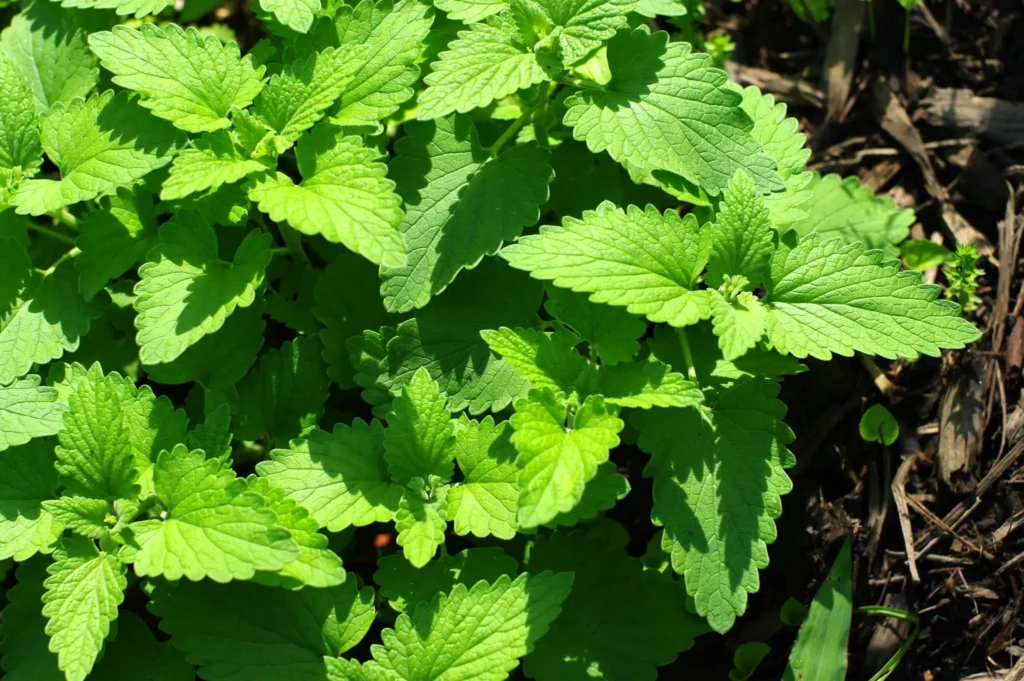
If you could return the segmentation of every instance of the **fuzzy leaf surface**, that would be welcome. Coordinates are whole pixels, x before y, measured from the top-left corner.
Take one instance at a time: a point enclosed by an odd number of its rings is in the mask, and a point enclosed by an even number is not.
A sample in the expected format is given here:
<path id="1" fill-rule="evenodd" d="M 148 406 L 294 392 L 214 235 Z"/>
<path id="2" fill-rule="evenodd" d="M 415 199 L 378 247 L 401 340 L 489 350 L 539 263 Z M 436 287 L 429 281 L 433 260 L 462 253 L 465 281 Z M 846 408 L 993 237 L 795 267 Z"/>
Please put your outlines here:
<path id="1" fill-rule="evenodd" d="M 576 411 L 572 423 L 567 424 L 568 411 L 561 394 L 546 390 L 531 390 L 529 398 L 516 401 L 516 411 L 510 420 L 514 432 L 511 439 L 517 451 L 518 480 L 520 488 L 518 519 L 520 526 L 530 528 L 547 523 L 560 513 L 569 512 L 580 502 L 587 482 L 595 476 L 598 467 L 608 459 L 609 451 L 619 444 L 619 434 L 624 424 L 618 417 L 618 408 L 605 403 L 600 396 L 589 396 Z"/>
<path id="2" fill-rule="evenodd" d="M 740 107 L 742 96 L 728 85 L 725 72 L 712 68 L 710 56 L 693 52 L 688 42 L 668 42 L 668 33 L 650 34 L 646 27 L 618 32 L 608 44 L 607 57 L 612 79 L 603 89 L 587 89 L 569 96 L 564 123 L 572 127 L 574 138 L 585 141 L 593 152 L 606 151 L 621 164 L 648 172 L 660 170 L 675 173 L 712 195 L 721 194 L 738 169 L 747 171 L 760 191 L 779 191 L 786 188 L 772 161 L 750 133 L 754 123 Z"/>
<path id="3" fill-rule="evenodd" d="M 220 259 L 216 234 L 210 224 L 196 212 L 178 213 L 170 222 L 161 226 L 156 244 L 139 270 L 140 281 L 135 287 L 135 299 L 137 337 L 142 363 L 149 364 L 172 362 L 203 337 L 219 330 L 231 313 L 254 304 L 271 258 L 269 234 L 251 231 L 238 247 L 231 262 Z"/>
<path id="4" fill-rule="evenodd" d="M 142 94 L 141 104 L 152 111 L 154 115 L 170 121 L 177 127 L 188 132 L 196 133 L 228 128 L 231 124 L 228 115 L 233 108 L 243 109 L 251 103 L 263 87 L 263 68 L 254 68 L 249 57 L 241 58 L 237 43 L 223 44 L 216 36 L 203 36 L 194 28 L 183 29 L 175 23 L 160 27 L 152 23 L 143 23 L 140 31 L 123 25 L 89 35 L 89 46 L 100 59 L 102 66 L 114 74 L 113 83 Z"/>
<path id="5" fill-rule="evenodd" d="M 564 218 L 563 226 L 543 226 L 539 234 L 523 237 L 501 251 L 501 256 L 514 267 L 529 272 L 532 277 L 550 281 L 556 286 L 590 294 L 592 302 L 626 307 L 629 312 L 646 316 L 653 322 L 666 322 L 674 326 L 687 326 L 710 316 L 707 291 L 697 289 L 698 278 L 708 261 L 710 243 L 692 213 L 682 218 L 673 211 L 659 212 L 651 205 L 645 211 L 631 205 L 625 212 L 605 201 L 594 211 L 585 211 L 582 219 Z"/>
<path id="6" fill-rule="evenodd" d="M 318 524 L 332 532 L 339 532 L 348 527 L 394 520 L 402 489 L 392 483 L 384 456 L 384 428 L 376 419 L 369 424 L 356 418 L 351 425 L 337 424 L 332 434 L 316 429 L 305 438 L 293 441 L 289 449 L 276 449 L 271 452 L 271 459 L 257 464 L 257 472 L 274 487 L 284 490 L 289 497 L 307 509 Z"/>
<path id="7" fill-rule="evenodd" d="M 467 116 L 455 116 L 427 122 L 410 122 L 406 127 L 407 135 L 396 144 L 397 154 L 389 169 L 405 204 L 406 215 L 400 225 L 408 253 L 403 267 L 383 267 L 381 293 L 390 312 L 403 312 L 422 307 L 451 283 L 462 269 L 475 267 L 483 257 L 495 254 L 503 242 L 515 239 L 525 227 L 536 223 L 540 216 L 540 208 L 548 199 L 548 184 L 553 174 L 547 163 L 549 152 L 534 146 L 514 146 L 494 159 L 480 144 L 475 126 Z"/>
<path id="8" fill-rule="evenodd" d="M 91 671 L 109 633 L 112 622 L 117 619 L 119 606 L 123 600 L 127 582 L 124 567 L 115 555 L 99 551 L 92 540 L 81 537 L 66 537 L 54 552 L 54 563 L 48 568 L 49 576 L 44 583 L 43 614 L 47 621 L 46 632 L 50 637 L 49 650 L 57 654 L 58 666 L 65 674 L 67 681 L 83 681 Z"/>
<path id="9" fill-rule="evenodd" d="M 401 234 L 396 228 L 402 219 L 401 199 L 394 191 L 394 182 L 386 177 L 387 168 L 381 161 L 381 152 L 364 145 L 358 136 L 344 134 L 343 129 L 323 123 L 301 139 L 296 150 L 296 159 L 303 181 L 296 185 L 292 179 L 280 172 L 257 177 L 249 188 L 249 197 L 276 222 L 286 222 L 304 234 L 320 234 L 329 241 L 342 244 L 373 262 L 399 266 L 405 261 L 405 249 Z"/>
<path id="10" fill-rule="evenodd" d="M 818 234 L 810 234 L 793 246 L 782 244 L 775 254 L 764 300 L 768 313 L 767 330 L 769 339 L 777 350 L 801 358 L 809 356 L 827 360 L 834 353 L 850 357 L 856 351 L 892 359 L 898 356 L 914 359 L 921 355 L 938 356 L 942 348 L 959 349 L 980 338 L 980 332 L 961 315 L 959 305 L 939 298 L 939 287 L 921 284 L 921 273 L 909 271 L 899 272 L 899 260 L 887 260 L 881 251 L 868 251 L 861 242 L 845 246 L 841 238 L 823 241 Z"/>

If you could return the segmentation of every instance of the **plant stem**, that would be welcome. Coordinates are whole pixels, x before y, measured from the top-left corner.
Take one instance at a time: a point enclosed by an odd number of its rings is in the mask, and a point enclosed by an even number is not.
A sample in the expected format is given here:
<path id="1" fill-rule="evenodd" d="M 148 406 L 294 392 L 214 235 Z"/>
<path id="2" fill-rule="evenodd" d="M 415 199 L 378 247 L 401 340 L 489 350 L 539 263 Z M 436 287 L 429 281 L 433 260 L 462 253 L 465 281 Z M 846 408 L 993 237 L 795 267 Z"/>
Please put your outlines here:
<path id="1" fill-rule="evenodd" d="M 563 85 L 580 89 L 599 90 L 604 90 L 605 87 L 593 81 L 567 76 L 560 76 L 553 79 L 554 82 Z"/>
<path id="2" fill-rule="evenodd" d="M 291 252 L 288 247 L 275 247 L 271 249 L 271 253 L 272 257 L 276 257 L 282 255 L 287 254 Z"/>
<path id="3" fill-rule="evenodd" d="M 59 210 L 49 214 L 56 222 L 65 226 L 74 231 L 79 231 L 78 219 L 65 207 Z"/>
<path id="4" fill-rule="evenodd" d="M 287 225 L 279 223 L 279 230 L 289 252 L 301 263 L 309 264 L 309 259 L 303 248 L 300 234 L 295 230 Z"/>
<path id="5" fill-rule="evenodd" d="M 677 331 L 680 341 L 680 345 L 687 367 L 687 376 L 692 381 L 697 382 L 697 376 L 691 350 L 685 330 L 681 329 Z"/>
<path id="6" fill-rule="evenodd" d="M 59 266 L 66 261 L 75 257 L 81 253 L 80 248 L 74 247 L 58 258 L 44 273 L 46 275 L 52 274 L 56 269 Z"/>
<path id="7" fill-rule="evenodd" d="M 885 681 L 897 667 L 906 653 L 914 643 L 919 633 L 920 627 L 920 619 L 916 614 L 895 608 L 884 606 L 863 606 L 855 609 L 854 613 L 889 617 L 911 623 L 913 628 L 910 634 L 901 646 L 888 661 L 869 681 Z"/>
<path id="8" fill-rule="evenodd" d="M 28 228 L 41 234 L 70 245 L 74 246 L 76 242 L 74 238 L 68 235 L 62 233 L 54 229 L 33 223 L 27 223 Z"/>
<path id="9" fill-rule="evenodd" d="M 872 42 L 876 42 L 876 26 L 873 8 L 873 2 L 870 0 L 868 0 L 867 5 L 867 11 L 869 19 L 869 25 Z"/>
<path id="10" fill-rule="evenodd" d="M 553 88 L 549 82 L 545 82 L 541 84 L 539 94 L 539 103 L 534 111 L 532 119 L 535 140 L 540 147 L 548 147 L 547 118 L 548 105 L 558 87 L 556 83 Z"/>
<path id="11" fill-rule="evenodd" d="M 498 139 L 488 150 L 492 158 L 496 158 L 502 147 L 511 139 L 516 135 L 520 128 L 528 122 L 533 114 L 535 107 L 526 110 L 504 131 Z"/>

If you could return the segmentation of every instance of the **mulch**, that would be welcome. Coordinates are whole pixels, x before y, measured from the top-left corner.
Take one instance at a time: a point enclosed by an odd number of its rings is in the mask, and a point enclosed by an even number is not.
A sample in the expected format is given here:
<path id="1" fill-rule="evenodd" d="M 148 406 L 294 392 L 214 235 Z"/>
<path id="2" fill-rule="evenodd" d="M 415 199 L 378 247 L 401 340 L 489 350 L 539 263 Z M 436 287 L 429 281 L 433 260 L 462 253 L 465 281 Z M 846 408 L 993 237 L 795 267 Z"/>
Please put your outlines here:
<path id="1" fill-rule="evenodd" d="M 873 0 L 874 34 L 862 0 L 838 0 L 831 24 L 809 25 L 796 19 L 786 0 L 752 0 L 745 3 L 713 2 L 705 27 L 728 30 L 738 46 L 728 69 L 740 83 L 755 84 L 786 102 L 808 136 L 813 170 L 851 175 L 918 214 L 911 236 L 936 240 L 951 248 L 959 241 L 973 240 L 986 255 L 980 307 L 971 316 L 986 335 L 969 350 L 912 362 L 840 358 L 827 364 L 811 362 L 809 373 L 787 380 L 782 391 L 797 438 L 793 493 L 787 497 L 771 559 L 747 615 L 727 637 L 707 637 L 659 678 L 724 678 L 736 647 L 746 641 L 766 641 L 774 649 L 753 678 L 778 680 L 796 631 L 778 618 L 786 598 L 809 602 L 846 536 L 854 538 L 854 605 L 890 605 L 920 614 L 921 635 L 891 678 L 931 681 L 1024 680 L 1024 408 L 1021 367 L 1024 362 L 1024 247 L 1024 2 L 1015 1 L 932 0 L 910 13 L 910 51 L 903 52 L 904 10 L 895 0 Z M 855 617 L 850 650 L 850 680 L 869 679 L 899 646 L 909 629 L 889 619 Z M 901 438 L 889 448 L 861 441 L 856 430 L 861 413 L 875 402 L 885 404 L 900 420 Z M 943 283 L 942 274 L 932 271 L 925 278 Z"/>

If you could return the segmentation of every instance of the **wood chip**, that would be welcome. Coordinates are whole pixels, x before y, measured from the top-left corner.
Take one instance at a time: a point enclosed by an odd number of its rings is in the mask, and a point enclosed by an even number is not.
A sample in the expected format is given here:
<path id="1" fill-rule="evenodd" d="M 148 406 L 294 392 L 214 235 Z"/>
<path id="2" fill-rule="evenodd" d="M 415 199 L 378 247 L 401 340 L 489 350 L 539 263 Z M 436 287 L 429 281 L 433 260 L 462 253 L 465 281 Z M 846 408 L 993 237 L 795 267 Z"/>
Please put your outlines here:
<path id="1" fill-rule="evenodd" d="M 884 78 L 878 76 L 872 85 L 872 101 L 875 114 L 882 128 L 898 142 L 910 155 L 920 169 L 924 178 L 926 191 L 940 204 L 943 220 L 953 239 L 962 243 L 973 242 L 981 253 L 998 266 L 993 245 L 986 236 L 971 225 L 953 206 L 948 191 L 938 180 L 928 152 L 920 135 L 902 104 L 897 99 Z"/>
<path id="2" fill-rule="evenodd" d="M 981 379 L 983 371 L 972 362 L 965 362 L 959 376 L 946 385 L 939 412 L 940 434 L 936 465 L 940 478 L 947 487 L 957 492 L 968 492 L 972 486 L 969 473 L 976 458 L 981 453 L 982 439 L 985 428 L 985 385 Z"/>
<path id="3" fill-rule="evenodd" d="M 838 0 L 833 11 L 825 66 L 827 97 L 827 120 L 841 122 L 852 87 L 854 66 L 857 54 L 864 15 L 864 3 L 859 0 Z"/>
<path id="4" fill-rule="evenodd" d="M 1009 146 L 1024 145 L 1024 103 L 1010 102 L 993 98 L 976 96 L 970 89 L 935 88 L 922 102 L 917 115 L 932 125 L 970 132 Z"/>

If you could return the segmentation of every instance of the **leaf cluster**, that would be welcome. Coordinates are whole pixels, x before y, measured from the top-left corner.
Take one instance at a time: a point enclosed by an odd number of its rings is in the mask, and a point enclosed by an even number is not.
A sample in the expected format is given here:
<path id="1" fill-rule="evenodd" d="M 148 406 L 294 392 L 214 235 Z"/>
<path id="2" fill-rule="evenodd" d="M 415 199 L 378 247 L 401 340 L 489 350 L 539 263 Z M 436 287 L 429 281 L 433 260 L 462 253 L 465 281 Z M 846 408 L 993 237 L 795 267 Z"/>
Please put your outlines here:
<path id="1" fill-rule="evenodd" d="M 912 358 L 962 348 L 980 336 L 958 307 L 893 258 L 914 217 L 853 179 L 810 172 L 803 134 L 770 95 L 736 86 L 691 44 L 647 25 L 650 17 L 683 15 L 685 6 L 667 0 L 256 0 L 239 40 L 204 0 L 37 0 L 14 7 L 0 37 L 0 574 L 9 575 L 0 628 L 0 667 L 9 681 L 191 680 L 224 681 L 501 681 L 516 669 L 537 680 L 653 679 L 700 635 L 729 630 L 757 588 L 795 461 L 778 386 L 807 359 L 864 354 Z M 620 505 L 642 469 L 654 489 L 649 518 L 624 518 Z M 952 269 L 953 297 L 969 305 L 977 272 L 963 252 Z M 622 520 L 654 537 L 643 559 L 632 556 Z M 372 629 L 380 641 L 356 648 Z"/>

